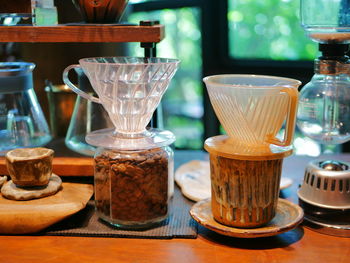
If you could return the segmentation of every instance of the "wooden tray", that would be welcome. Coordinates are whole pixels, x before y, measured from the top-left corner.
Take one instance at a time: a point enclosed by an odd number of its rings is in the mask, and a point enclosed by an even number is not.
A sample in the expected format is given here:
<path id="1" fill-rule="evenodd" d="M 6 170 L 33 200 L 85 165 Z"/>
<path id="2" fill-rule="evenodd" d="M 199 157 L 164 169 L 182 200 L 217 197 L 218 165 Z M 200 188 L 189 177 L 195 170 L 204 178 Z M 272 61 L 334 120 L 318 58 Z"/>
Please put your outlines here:
<path id="1" fill-rule="evenodd" d="M 38 232 L 59 221 L 79 211 L 84 208 L 91 197 L 93 193 L 93 186 L 88 184 L 70 183 L 62 183 L 62 189 L 55 195 L 43 198 L 26 201 L 15 201 L 6 199 L 0 195 L 0 234 L 25 234 Z"/>

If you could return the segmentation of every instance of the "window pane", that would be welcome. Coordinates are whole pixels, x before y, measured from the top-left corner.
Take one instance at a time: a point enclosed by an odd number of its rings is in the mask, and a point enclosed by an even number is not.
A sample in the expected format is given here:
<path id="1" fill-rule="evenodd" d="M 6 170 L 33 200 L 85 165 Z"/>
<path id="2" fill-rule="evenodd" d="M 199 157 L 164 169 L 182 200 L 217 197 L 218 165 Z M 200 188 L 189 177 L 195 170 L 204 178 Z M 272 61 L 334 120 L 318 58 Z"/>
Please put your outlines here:
<path id="1" fill-rule="evenodd" d="M 317 52 L 317 44 L 307 38 L 300 24 L 299 13 L 299 0 L 266 0 L 262 1 L 250 0 L 228 0 L 229 44 L 229 53 L 231 57 L 241 59 L 245 58 L 252 59 L 292 60 L 311 60 L 315 59 Z"/>
<path id="2" fill-rule="evenodd" d="M 141 20 L 158 20 L 165 26 L 166 36 L 164 40 L 157 45 L 157 56 L 162 57 L 179 58 L 181 61 L 180 67 L 170 85 L 162 100 L 162 108 L 163 112 L 164 128 L 173 132 L 176 136 L 175 146 L 179 148 L 199 149 L 202 148 L 203 123 L 201 119 L 203 115 L 203 100 L 201 74 L 202 70 L 201 45 L 201 34 L 199 26 L 200 12 L 199 8 L 182 8 L 178 9 L 168 9 L 156 11 L 134 13 L 129 15 L 128 22 L 137 23 Z M 143 49 L 140 48 L 139 44 L 133 43 L 129 44 L 131 56 L 143 56 Z"/>

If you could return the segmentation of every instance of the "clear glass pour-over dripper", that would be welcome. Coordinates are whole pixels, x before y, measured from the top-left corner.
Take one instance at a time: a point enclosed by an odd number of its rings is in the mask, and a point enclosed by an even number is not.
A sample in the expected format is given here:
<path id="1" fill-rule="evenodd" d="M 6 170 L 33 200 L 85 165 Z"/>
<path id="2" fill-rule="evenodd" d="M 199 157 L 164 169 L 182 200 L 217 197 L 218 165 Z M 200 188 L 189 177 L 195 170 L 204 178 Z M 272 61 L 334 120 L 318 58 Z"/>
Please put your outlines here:
<path id="1" fill-rule="evenodd" d="M 64 82 L 80 95 L 85 98 L 103 105 L 115 127 L 111 129 L 102 129 L 87 134 L 86 139 L 88 143 L 98 147 L 94 157 L 95 163 L 94 167 L 95 203 L 97 212 L 100 218 L 115 226 L 125 228 L 139 228 L 148 227 L 165 219 L 168 213 L 168 201 L 174 191 L 173 168 L 174 170 L 173 152 L 169 146 L 175 139 L 172 132 L 145 128 L 151 119 L 153 114 L 177 69 L 179 61 L 175 59 L 152 58 L 113 57 L 101 58 L 85 58 L 79 61 L 80 65 L 73 65 L 66 68 L 63 74 Z M 79 67 L 83 69 L 90 81 L 92 86 L 99 98 L 95 97 L 80 90 L 71 83 L 68 78 L 68 70 Z"/>
<path id="2" fill-rule="evenodd" d="M 101 103 L 108 113 L 111 120 L 115 127 L 111 129 L 98 130 L 87 135 L 86 140 L 92 145 L 105 147 L 131 150 L 152 148 L 156 145 L 159 146 L 168 145 L 170 141 L 174 141 L 174 135 L 167 131 L 158 131 L 154 129 L 151 132 L 145 128 L 151 119 L 153 114 L 177 69 L 179 63 L 178 59 L 156 58 L 114 57 L 99 57 L 95 58 L 86 58 L 79 61 L 80 65 L 72 65 L 66 68 L 63 75 L 64 82 L 74 91 L 79 95 L 87 99 L 97 103 Z M 82 91 L 72 84 L 68 78 L 69 69 L 81 67 L 89 79 L 91 84 L 99 98 L 93 96 Z"/>

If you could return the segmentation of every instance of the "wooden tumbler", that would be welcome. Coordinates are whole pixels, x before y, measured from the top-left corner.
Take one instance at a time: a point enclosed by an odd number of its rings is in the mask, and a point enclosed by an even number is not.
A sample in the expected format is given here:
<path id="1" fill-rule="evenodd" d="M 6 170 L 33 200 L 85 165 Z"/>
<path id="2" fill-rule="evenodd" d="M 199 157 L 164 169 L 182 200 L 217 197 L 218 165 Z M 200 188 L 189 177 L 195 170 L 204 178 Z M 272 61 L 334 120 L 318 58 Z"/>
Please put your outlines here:
<path id="1" fill-rule="evenodd" d="M 211 197 L 212 213 L 215 220 L 224 225 L 243 228 L 252 228 L 261 226 L 267 224 L 275 216 L 279 193 L 279 188 L 282 169 L 283 158 L 291 154 L 292 150 L 290 149 L 274 152 L 269 149 L 263 149 L 254 153 L 250 151 L 239 151 L 238 148 L 230 147 L 224 143 L 227 136 L 216 136 L 208 139 L 205 144 L 205 149 L 210 153 L 211 187 Z M 220 152 L 220 144 L 226 147 Z M 230 149 L 231 153 L 227 153 Z"/>

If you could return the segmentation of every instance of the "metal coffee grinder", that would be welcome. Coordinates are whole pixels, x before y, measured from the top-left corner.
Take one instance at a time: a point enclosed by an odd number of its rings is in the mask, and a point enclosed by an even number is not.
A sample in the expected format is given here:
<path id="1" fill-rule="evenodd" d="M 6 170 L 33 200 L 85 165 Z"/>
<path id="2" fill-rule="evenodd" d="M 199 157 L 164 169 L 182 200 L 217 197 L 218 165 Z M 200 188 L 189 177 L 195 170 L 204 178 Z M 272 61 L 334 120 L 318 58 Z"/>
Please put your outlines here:
<path id="1" fill-rule="evenodd" d="M 350 140 L 350 61 L 348 56 L 350 37 L 350 0 L 301 0 L 301 22 L 308 36 L 314 41 L 318 42 L 321 56 L 315 60 L 314 69 L 315 73 L 310 82 L 306 84 L 300 92 L 299 109 L 297 119 L 297 124 L 300 130 L 307 136 L 323 144 L 341 144 Z M 298 192 L 299 201 L 305 212 L 306 225 L 319 232 L 337 236 L 350 237 L 350 164 L 334 160 L 316 160 L 307 165 L 303 182 Z"/>

